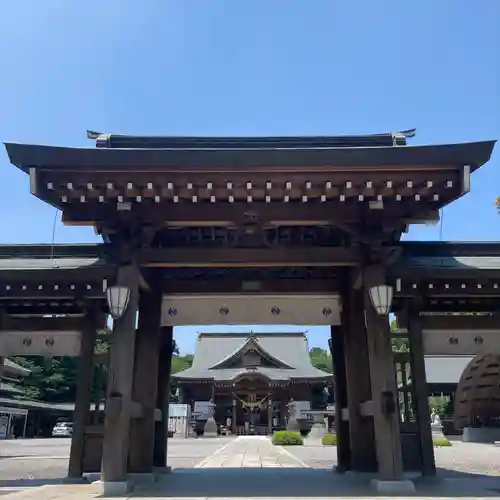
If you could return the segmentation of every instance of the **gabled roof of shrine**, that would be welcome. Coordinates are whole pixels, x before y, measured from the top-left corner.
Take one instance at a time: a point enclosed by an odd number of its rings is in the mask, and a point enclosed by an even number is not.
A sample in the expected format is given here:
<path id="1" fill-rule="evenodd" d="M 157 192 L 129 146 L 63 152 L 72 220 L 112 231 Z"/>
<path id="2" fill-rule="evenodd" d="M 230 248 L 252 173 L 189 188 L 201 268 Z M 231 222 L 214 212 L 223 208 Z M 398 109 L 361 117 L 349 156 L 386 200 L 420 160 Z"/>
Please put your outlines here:
<path id="1" fill-rule="evenodd" d="M 172 376 L 181 379 L 201 380 L 206 379 L 222 381 L 231 381 L 244 374 L 253 374 L 257 373 L 272 380 L 309 379 L 329 379 L 332 375 L 315 368 L 311 363 L 306 333 L 260 333 L 256 334 L 242 333 L 201 333 L 198 338 L 192 368 L 177 373 Z M 274 367 L 260 366 L 250 370 L 243 367 L 235 368 L 219 368 L 220 364 L 232 358 L 242 351 L 249 343 L 249 338 L 253 344 L 257 344 L 261 350 L 268 358 L 276 360 L 282 367 Z"/>
<path id="2" fill-rule="evenodd" d="M 259 342 L 254 334 L 250 334 L 245 342 L 235 350 L 210 369 L 215 370 L 229 368 L 231 363 L 238 360 L 249 350 L 253 350 L 259 354 L 263 358 L 268 360 L 276 368 L 293 369 L 293 366 L 290 366 L 266 351 Z"/>

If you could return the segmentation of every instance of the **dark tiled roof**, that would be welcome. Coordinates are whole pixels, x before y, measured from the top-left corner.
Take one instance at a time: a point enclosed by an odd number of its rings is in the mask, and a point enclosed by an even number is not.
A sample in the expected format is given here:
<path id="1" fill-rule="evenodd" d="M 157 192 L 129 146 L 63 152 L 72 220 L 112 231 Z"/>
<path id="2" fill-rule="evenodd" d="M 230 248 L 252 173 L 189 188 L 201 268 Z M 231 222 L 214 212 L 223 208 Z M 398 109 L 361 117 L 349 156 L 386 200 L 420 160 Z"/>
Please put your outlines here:
<path id="1" fill-rule="evenodd" d="M 404 264 L 411 267 L 417 267 L 431 269 L 460 269 L 495 270 L 500 269 L 500 256 L 473 256 L 455 257 L 451 256 L 449 257 L 409 257 L 404 260 Z"/>
<path id="2" fill-rule="evenodd" d="M 23 367 L 7 358 L 4 359 L 4 363 L 5 373 L 7 374 L 25 376 L 29 375 L 32 372 L 28 369 Z"/>
<path id="3" fill-rule="evenodd" d="M 432 165 L 461 165 L 468 164 L 474 170 L 489 161 L 495 142 L 489 140 L 484 142 L 438 145 L 415 146 L 339 147 L 285 147 L 247 148 L 243 147 L 222 149 L 201 147 L 197 148 L 128 149 L 94 148 L 76 148 L 10 143 L 5 145 L 11 163 L 26 172 L 31 167 L 68 167 L 82 169 L 108 168 L 112 169 L 137 168 L 137 164 L 145 168 L 160 168 L 170 165 L 188 170 L 193 167 L 220 168 L 229 168 L 237 173 L 239 168 L 267 167 L 328 167 L 371 166 L 375 168 L 391 165 L 410 165 L 416 168 Z"/>
<path id="4" fill-rule="evenodd" d="M 0 382 L 0 392 L 12 394 L 22 394 L 22 391 L 19 389 L 10 384 Z"/>
<path id="5" fill-rule="evenodd" d="M 239 351 L 247 341 L 251 334 L 263 351 L 283 364 L 292 368 L 280 368 L 258 367 L 257 372 L 273 380 L 283 380 L 308 378 L 315 379 L 325 379 L 331 377 L 331 375 L 316 368 L 311 364 L 307 339 L 305 333 L 261 333 L 257 334 L 241 333 L 203 333 L 199 335 L 192 367 L 172 376 L 182 379 L 213 379 L 223 381 L 229 381 L 240 375 L 249 372 L 245 368 L 213 369 L 217 365 Z"/>
<path id="6" fill-rule="evenodd" d="M 496 242 L 488 243 L 484 242 L 401 242 L 402 254 L 395 266 L 397 268 L 409 268 L 432 271 L 435 270 L 460 270 L 465 271 L 469 270 L 473 271 L 478 270 L 500 270 L 500 244 Z"/>
<path id="7" fill-rule="evenodd" d="M 35 401 L 25 400 L 19 400 L 8 398 L 0 398 L 0 405 L 5 406 L 17 408 L 32 409 L 48 410 L 55 411 L 64 411 L 66 410 L 61 410 L 57 404 L 53 404 Z"/>
<path id="8" fill-rule="evenodd" d="M 107 265 L 106 256 L 108 248 L 107 244 L 65 244 L 61 245 L 41 244 L 36 244 L 32 245 L 0 245 L 0 271 L 34 271 L 43 270 L 47 271 L 54 270 L 76 270 L 102 267 Z"/>

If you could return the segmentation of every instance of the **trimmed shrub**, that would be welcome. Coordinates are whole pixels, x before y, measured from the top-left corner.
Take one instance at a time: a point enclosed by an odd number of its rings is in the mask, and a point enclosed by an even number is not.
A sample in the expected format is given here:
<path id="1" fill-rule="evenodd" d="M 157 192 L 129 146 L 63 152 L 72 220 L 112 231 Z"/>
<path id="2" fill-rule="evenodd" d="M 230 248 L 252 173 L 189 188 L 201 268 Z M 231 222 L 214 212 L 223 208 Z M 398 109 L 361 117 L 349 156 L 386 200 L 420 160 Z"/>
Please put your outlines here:
<path id="1" fill-rule="evenodd" d="M 322 445 L 329 446 L 336 446 L 337 444 L 337 438 L 336 434 L 325 434 L 322 439 Z"/>
<path id="2" fill-rule="evenodd" d="M 303 440 L 300 433 L 286 430 L 281 430 L 283 431 L 278 431 L 273 434 L 272 439 L 272 444 L 277 445 L 288 446 L 299 445 L 303 445 Z"/>
<path id="3" fill-rule="evenodd" d="M 444 438 L 445 439 L 434 438 L 433 441 L 433 445 L 436 447 L 448 447 L 452 446 L 452 444 L 448 439 Z"/>

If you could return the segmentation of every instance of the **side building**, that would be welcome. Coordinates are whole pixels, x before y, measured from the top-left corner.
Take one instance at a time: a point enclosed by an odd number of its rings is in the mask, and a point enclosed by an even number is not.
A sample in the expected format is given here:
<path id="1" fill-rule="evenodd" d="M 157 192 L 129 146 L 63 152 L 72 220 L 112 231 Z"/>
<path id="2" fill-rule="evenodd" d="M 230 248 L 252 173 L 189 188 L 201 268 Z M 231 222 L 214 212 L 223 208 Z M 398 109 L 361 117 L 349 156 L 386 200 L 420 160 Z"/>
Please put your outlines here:
<path id="1" fill-rule="evenodd" d="M 180 402 L 191 405 L 196 415 L 197 403 L 212 401 L 215 406 L 214 417 L 218 425 L 228 425 L 234 434 L 244 434 L 250 432 L 261 434 L 270 433 L 277 428 L 284 427 L 288 410 L 288 403 L 292 399 L 303 408 L 318 409 L 325 408 L 328 396 L 327 387 L 332 384 L 332 375 L 316 368 L 311 363 L 307 338 L 304 333 L 199 333 L 193 363 L 189 369 L 177 373 L 172 376 L 179 387 Z"/>
<path id="2" fill-rule="evenodd" d="M 6 358 L 0 358 L 0 439 L 5 439 L 13 436 L 17 432 L 25 432 L 27 414 L 27 410 L 20 407 L 15 397 L 23 393 L 17 386 L 24 376 L 30 375 L 30 370 L 23 367 Z"/>

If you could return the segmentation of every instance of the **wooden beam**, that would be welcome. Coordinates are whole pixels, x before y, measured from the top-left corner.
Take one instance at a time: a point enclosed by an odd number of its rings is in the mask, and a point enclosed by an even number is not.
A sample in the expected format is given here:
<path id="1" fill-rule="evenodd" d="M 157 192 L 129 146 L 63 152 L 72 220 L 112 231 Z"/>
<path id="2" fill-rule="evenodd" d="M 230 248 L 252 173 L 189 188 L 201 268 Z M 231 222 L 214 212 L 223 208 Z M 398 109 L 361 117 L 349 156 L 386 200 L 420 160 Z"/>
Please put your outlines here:
<path id="1" fill-rule="evenodd" d="M 26 317 L 15 317 L 5 314 L 2 317 L 2 330 L 10 330 L 29 331 L 33 332 L 40 331 L 58 331 L 81 330 L 84 319 L 77 317 L 44 317 L 40 318 Z M 100 325 L 96 323 L 96 328 L 103 326 L 104 322 L 103 318 L 101 318 Z"/>
<path id="2" fill-rule="evenodd" d="M 422 330 L 467 330 L 471 331 L 478 330 L 498 330 L 499 320 L 499 316 L 496 314 L 488 314 L 484 315 L 462 315 L 422 316 L 420 320 Z"/>
<path id="3" fill-rule="evenodd" d="M 341 267 L 358 266 L 361 256 L 359 250 L 351 248 L 326 247 L 294 248 L 229 248 L 225 247 L 217 248 L 189 248 L 148 249 L 144 249 L 139 252 L 139 264 L 145 267 L 161 267 L 165 268 L 184 267 L 296 267 L 304 266 L 309 267 L 325 267 L 336 266 Z"/>
<path id="4" fill-rule="evenodd" d="M 118 211 L 116 203 L 68 203 L 63 209 L 62 220 L 65 225 L 109 225 L 123 221 L 146 221 L 152 224 L 161 223 L 172 226 L 201 225 L 222 225 L 243 223 L 251 217 L 255 217 L 271 225 L 291 225 L 299 223 L 313 225 L 335 225 L 335 222 L 345 224 L 368 219 L 382 223 L 395 219 L 424 218 L 435 216 L 434 211 L 428 205 L 403 200 L 399 202 L 389 201 L 385 202 L 383 210 L 370 210 L 368 202 L 350 201 L 310 202 L 309 203 L 295 202 L 245 203 L 241 202 L 197 203 L 185 202 L 139 203 L 131 202 L 130 210 Z"/>
<path id="5" fill-rule="evenodd" d="M 217 278 L 215 279 L 185 279 L 165 280 L 163 286 L 163 293 L 168 294 L 198 294 L 221 293 L 226 294 L 251 293 L 288 293 L 292 294 L 309 293 L 329 293 L 337 291 L 337 285 L 334 279 L 310 279 L 306 278 L 290 279 L 259 280 L 251 281 L 232 279 Z"/>

